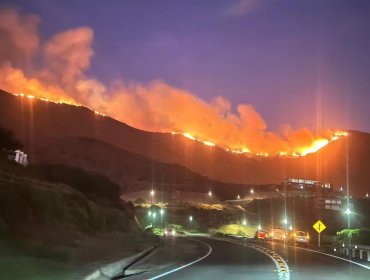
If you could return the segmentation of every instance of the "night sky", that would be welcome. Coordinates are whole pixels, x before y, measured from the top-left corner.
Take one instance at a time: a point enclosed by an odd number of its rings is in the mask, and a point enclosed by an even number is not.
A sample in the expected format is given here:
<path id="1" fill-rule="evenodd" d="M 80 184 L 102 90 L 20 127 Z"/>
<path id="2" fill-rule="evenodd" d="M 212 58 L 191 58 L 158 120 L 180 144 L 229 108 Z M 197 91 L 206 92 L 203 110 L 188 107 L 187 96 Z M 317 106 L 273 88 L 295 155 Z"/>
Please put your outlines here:
<path id="1" fill-rule="evenodd" d="M 127 0 L 105 1 L 46 0 L 8 1 L 1 0 L 2 6 L 15 7 L 23 12 L 39 15 L 42 20 L 41 35 L 47 38 L 60 31 L 80 26 L 90 26 L 94 31 L 94 57 L 88 74 L 108 84 L 118 78 L 130 82 L 148 83 L 153 80 L 161 80 L 175 87 L 184 89 L 207 101 L 217 96 L 224 96 L 234 104 L 250 102 L 263 117 L 272 131 L 278 130 L 281 123 L 291 123 L 294 127 L 306 126 L 313 130 L 323 127 L 370 131 L 370 1 L 314 0 L 303 1 L 203 0 Z"/>

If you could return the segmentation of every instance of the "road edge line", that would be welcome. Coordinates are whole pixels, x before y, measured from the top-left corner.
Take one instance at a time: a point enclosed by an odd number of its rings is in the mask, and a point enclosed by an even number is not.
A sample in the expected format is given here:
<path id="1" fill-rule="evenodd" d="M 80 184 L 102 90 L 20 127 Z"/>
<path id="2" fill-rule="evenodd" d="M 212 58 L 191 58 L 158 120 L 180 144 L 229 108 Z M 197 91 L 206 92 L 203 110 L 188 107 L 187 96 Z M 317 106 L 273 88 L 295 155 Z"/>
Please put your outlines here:
<path id="1" fill-rule="evenodd" d="M 201 243 L 209 248 L 209 250 L 206 255 L 203 256 L 191 262 L 176 268 L 163 273 L 150 278 L 147 278 L 147 280 L 153 280 L 161 278 L 165 276 L 173 273 L 183 269 L 201 261 L 209 256 L 212 252 L 212 247 L 207 243 L 203 241 L 187 237 L 183 237 L 193 241 Z"/>
<path id="2" fill-rule="evenodd" d="M 212 239 L 232 243 L 250 248 L 258 251 L 259 252 L 264 254 L 270 258 L 274 263 L 277 269 L 278 275 L 279 280 L 290 280 L 290 270 L 288 265 L 284 259 L 279 255 L 275 252 L 265 247 L 261 246 L 257 244 L 253 244 L 253 245 L 245 243 L 242 243 L 228 239 L 216 238 L 213 237 Z M 283 263 L 283 267 L 285 267 L 285 272 L 283 271 L 281 266 L 277 260 L 273 257 L 273 254 L 277 255 L 279 258 Z M 263 250 L 259 249 L 263 247 Z M 271 252 L 271 254 L 267 252 L 267 251 Z"/>

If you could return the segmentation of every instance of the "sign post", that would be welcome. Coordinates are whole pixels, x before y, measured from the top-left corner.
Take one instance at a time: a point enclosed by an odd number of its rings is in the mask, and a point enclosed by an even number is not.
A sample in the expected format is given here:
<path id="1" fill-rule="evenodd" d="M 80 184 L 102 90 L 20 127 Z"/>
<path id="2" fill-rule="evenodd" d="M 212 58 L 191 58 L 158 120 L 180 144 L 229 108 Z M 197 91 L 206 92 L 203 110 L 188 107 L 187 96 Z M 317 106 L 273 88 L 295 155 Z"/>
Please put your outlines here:
<path id="1" fill-rule="evenodd" d="M 320 220 L 318 220 L 313 226 L 313 227 L 318 233 L 318 246 L 320 249 L 321 245 L 321 232 L 326 229 L 326 227 L 324 223 Z"/>

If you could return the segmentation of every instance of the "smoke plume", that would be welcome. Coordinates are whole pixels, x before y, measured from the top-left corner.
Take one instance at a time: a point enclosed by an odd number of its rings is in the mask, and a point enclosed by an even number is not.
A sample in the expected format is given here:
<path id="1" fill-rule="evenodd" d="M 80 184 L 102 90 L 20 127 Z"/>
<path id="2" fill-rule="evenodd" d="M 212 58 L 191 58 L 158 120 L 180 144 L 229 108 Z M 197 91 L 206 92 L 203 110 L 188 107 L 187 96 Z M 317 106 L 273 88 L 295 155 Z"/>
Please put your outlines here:
<path id="1" fill-rule="evenodd" d="M 38 29 L 41 21 L 37 16 L 23 14 L 13 9 L 1 9 L 0 14 L 0 38 L 1 42 L 0 53 L 0 88 L 15 93 L 22 92 L 26 94 L 57 101 L 62 100 L 73 103 L 85 105 L 137 128 L 150 131 L 187 133 L 198 139 L 211 142 L 223 147 L 236 151 L 250 151 L 254 153 L 272 154 L 281 152 L 285 154 L 300 153 L 305 149 L 313 146 L 317 140 L 307 128 L 293 130 L 289 125 L 285 125 L 284 134 L 280 135 L 268 131 L 267 124 L 259 113 L 249 104 L 238 104 L 233 111 L 230 101 L 223 97 L 218 96 L 209 102 L 201 99 L 189 92 L 172 86 L 163 81 L 153 81 L 148 84 L 134 83 L 126 83 L 122 80 L 106 85 L 94 78 L 88 77 L 86 71 L 90 67 L 94 52 L 92 48 L 94 33 L 90 27 L 80 27 L 60 32 L 47 39 L 41 38 Z"/>

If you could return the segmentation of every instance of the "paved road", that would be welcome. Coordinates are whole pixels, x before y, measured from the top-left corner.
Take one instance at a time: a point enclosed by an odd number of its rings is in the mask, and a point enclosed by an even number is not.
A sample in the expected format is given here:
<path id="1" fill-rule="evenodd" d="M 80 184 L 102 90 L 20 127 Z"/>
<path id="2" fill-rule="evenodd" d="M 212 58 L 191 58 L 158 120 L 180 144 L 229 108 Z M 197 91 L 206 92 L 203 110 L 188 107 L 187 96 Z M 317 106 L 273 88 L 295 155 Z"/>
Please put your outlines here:
<path id="1" fill-rule="evenodd" d="M 229 280 L 244 279 L 266 279 L 287 279 L 297 280 L 328 279 L 343 280 L 347 279 L 370 280 L 370 270 L 365 269 L 341 260 L 300 249 L 286 246 L 282 244 L 259 243 L 242 240 L 233 240 L 237 243 L 198 237 L 192 239 L 179 237 L 166 239 L 164 246 L 132 267 L 130 272 L 142 272 L 124 279 L 174 279 L 178 280 L 189 279 L 199 279 L 203 280 L 214 279 L 225 279 Z M 287 266 L 288 272 L 282 274 L 278 264 L 283 261 Z"/>

